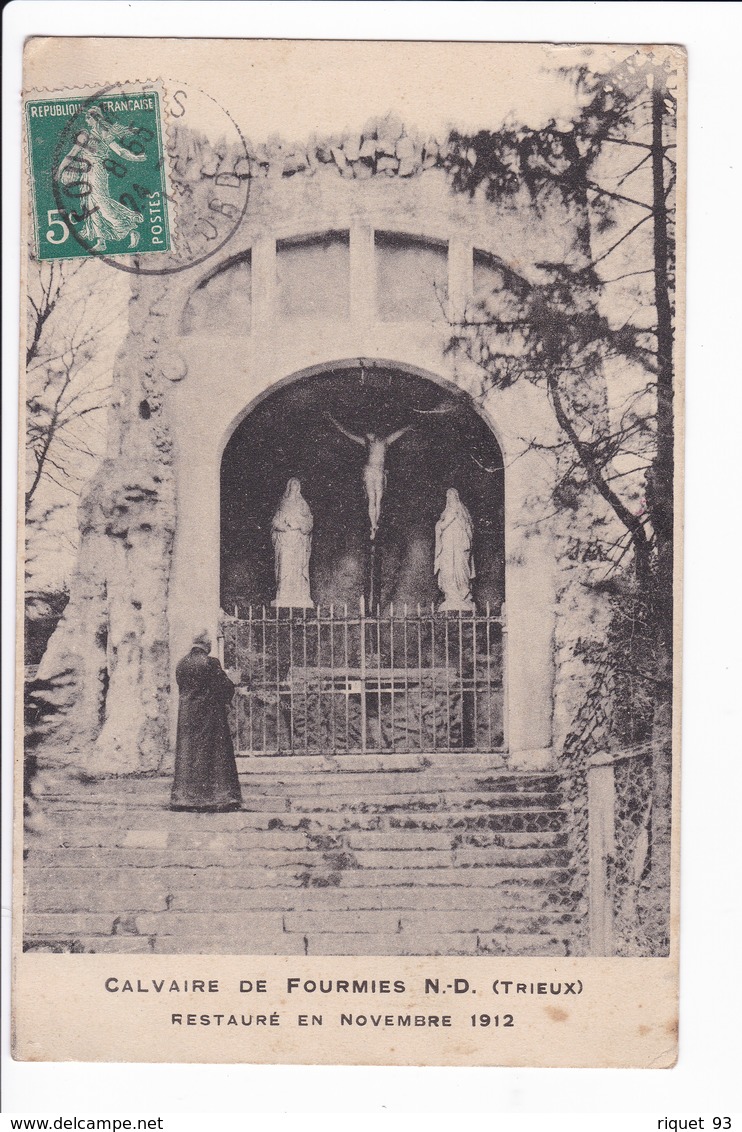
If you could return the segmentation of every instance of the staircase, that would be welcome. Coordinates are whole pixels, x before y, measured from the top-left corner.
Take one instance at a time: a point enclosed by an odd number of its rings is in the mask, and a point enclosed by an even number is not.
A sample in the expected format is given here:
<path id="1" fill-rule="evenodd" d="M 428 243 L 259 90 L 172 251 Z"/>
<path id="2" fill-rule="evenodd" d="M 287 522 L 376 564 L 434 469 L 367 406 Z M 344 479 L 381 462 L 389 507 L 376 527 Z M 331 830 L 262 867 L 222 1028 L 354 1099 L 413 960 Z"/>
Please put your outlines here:
<path id="1" fill-rule="evenodd" d="M 565 955 L 572 952 L 575 898 L 558 774 L 507 771 L 501 755 L 379 755 L 254 758 L 239 760 L 245 811 L 225 814 L 170 813 L 168 777 L 86 779 L 44 770 L 34 780 L 24 872 L 26 949 L 81 952 L 354 955 Z"/>

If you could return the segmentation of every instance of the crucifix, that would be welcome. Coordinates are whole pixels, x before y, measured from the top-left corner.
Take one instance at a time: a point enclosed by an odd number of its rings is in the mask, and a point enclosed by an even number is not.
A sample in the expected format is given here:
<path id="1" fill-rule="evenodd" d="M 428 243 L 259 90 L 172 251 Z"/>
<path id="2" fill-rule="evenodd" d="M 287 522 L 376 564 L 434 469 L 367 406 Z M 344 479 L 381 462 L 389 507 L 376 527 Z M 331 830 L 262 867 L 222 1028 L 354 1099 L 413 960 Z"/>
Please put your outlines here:
<path id="1" fill-rule="evenodd" d="M 328 413 L 326 415 L 333 425 L 348 439 L 366 449 L 367 459 L 362 472 L 363 485 L 367 499 L 370 524 L 370 570 L 369 605 L 372 610 L 378 601 L 380 590 L 380 572 L 376 552 L 376 536 L 379 528 L 382 500 L 387 482 L 385 462 L 388 449 L 415 426 L 408 425 L 383 437 L 369 431 L 362 436 L 352 433 Z"/>

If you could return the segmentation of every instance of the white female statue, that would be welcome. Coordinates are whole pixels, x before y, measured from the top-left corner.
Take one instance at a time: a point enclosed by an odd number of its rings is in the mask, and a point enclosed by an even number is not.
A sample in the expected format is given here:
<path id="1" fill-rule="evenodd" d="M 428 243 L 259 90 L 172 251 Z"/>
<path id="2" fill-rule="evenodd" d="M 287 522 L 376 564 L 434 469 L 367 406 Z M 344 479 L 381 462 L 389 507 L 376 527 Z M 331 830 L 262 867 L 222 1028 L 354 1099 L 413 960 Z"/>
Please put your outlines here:
<path id="1" fill-rule="evenodd" d="M 272 539 L 274 548 L 277 594 L 272 606 L 279 607 L 313 608 L 313 603 L 310 593 L 309 566 L 311 550 L 313 519 L 309 506 L 301 493 L 300 481 L 293 477 L 288 481 L 286 489 L 272 522 Z"/>
<path id="2" fill-rule="evenodd" d="M 434 572 L 437 577 L 439 587 L 444 595 L 444 602 L 439 606 L 439 611 L 473 611 L 475 607 L 471 592 L 471 583 L 475 575 L 472 553 L 473 525 L 469 511 L 462 502 L 456 489 L 449 487 L 446 497 L 446 506 L 436 525 Z"/>

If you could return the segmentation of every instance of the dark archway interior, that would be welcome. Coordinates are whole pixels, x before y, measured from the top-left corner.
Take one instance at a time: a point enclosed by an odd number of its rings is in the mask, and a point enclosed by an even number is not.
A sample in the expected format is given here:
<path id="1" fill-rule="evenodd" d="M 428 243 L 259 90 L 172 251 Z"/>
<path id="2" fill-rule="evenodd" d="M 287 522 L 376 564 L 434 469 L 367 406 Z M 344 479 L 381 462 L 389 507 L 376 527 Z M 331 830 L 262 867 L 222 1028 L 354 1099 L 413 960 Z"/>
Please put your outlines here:
<path id="1" fill-rule="evenodd" d="M 327 418 L 328 412 L 356 435 L 372 431 L 385 436 L 407 424 L 415 425 L 387 453 L 388 476 L 377 543 L 381 561 L 381 605 L 428 605 L 441 599 L 433 572 L 435 525 L 445 503 L 446 488 L 456 487 L 472 515 L 475 530 L 473 552 L 477 576 L 472 590 L 479 609 L 489 601 L 495 609 L 504 600 L 503 465 L 499 445 L 467 397 L 446 391 L 428 379 L 385 367 L 335 369 L 298 380 L 269 395 L 238 426 L 225 449 L 221 470 L 221 602 L 226 611 L 270 603 L 275 594 L 271 521 L 289 478 L 296 475 L 315 518 L 310 573 L 314 602 L 357 607 L 365 588 L 369 524 L 362 479 L 366 451 L 339 433 Z M 451 411 L 430 412 L 445 405 Z"/>

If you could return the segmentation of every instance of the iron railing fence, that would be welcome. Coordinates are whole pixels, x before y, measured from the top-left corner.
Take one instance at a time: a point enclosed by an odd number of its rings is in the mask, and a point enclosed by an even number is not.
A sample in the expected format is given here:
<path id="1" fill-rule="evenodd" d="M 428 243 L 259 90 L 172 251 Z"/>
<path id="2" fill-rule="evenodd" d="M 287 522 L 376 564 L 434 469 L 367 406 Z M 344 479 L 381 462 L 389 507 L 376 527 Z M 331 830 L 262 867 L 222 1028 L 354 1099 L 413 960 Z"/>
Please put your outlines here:
<path id="1" fill-rule="evenodd" d="M 225 668 L 237 673 L 237 691 L 230 714 L 236 752 L 240 754 L 316 754 L 320 753 L 502 751 L 506 747 L 504 606 L 497 616 L 487 604 L 486 612 L 440 612 L 430 608 L 402 606 L 367 614 L 362 603 L 358 610 L 334 605 L 304 610 L 236 605 L 233 616 L 223 615 L 220 632 L 220 658 Z"/>

